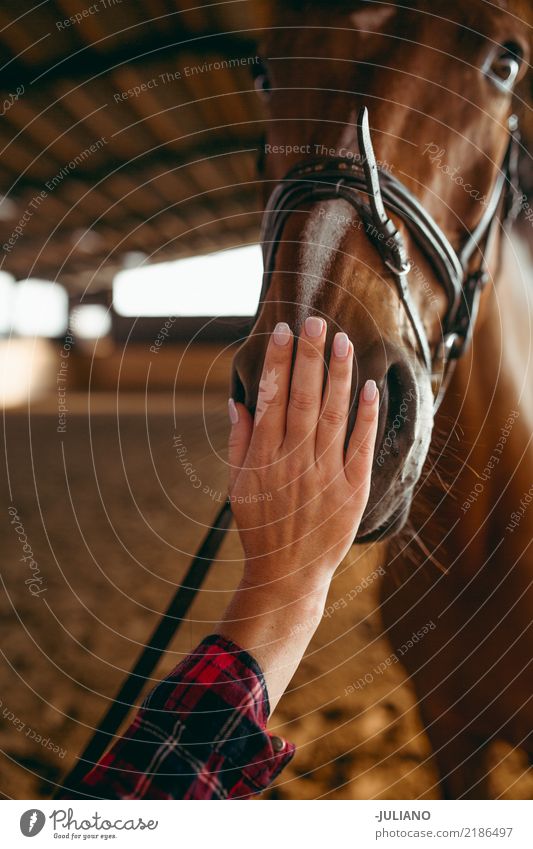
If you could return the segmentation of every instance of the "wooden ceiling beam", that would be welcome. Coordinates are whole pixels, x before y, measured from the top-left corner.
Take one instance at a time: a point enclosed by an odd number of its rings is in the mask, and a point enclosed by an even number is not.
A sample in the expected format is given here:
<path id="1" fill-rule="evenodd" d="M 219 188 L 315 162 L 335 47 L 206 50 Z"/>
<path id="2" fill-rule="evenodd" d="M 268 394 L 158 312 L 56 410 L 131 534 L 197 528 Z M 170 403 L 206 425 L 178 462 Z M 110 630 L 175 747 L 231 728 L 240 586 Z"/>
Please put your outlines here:
<path id="1" fill-rule="evenodd" d="M 216 166 L 220 157 L 231 156 L 244 156 L 254 159 L 258 154 L 262 138 L 246 140 L 239 146 L 225 142 L 191 146 L 183 150 L 158 149 L 139 156 L 129 161 L 114 159 L 107 160 L 104 168 L 92 169 L 85 165 L 77 171 L 67 175 L 64 183 L 77 183 L 83 185 L 105 187 L 106 180 L 112 180 L 115 175 L 125 175 L 129 176 L 145 175 L 147 179 L 153 173 L 153 180 L 168 170 L 179 179 L 181 171 L 186 176 L 188 168 L 203 160 L 209 161 Z M 6 191 L 9 186 L 15 184 L 15 190 L 9 193 L 9 198 L 16 203 L 30 195 L 38 194 L 45 186 L 46 180 L 39 182 L 33 177 L 27 174 L 17 177 L 13 174 L 7 176 L 5 172 L 0 178 L 0 190 Z M 60 192 L 60 186 L 56 191 Z"/>
<path id="2" fill-rule="evenodd" d="M 92 228 L 87 229 L 88 241 L 94 235 L 93 244 L 89 242 L 87 249 L 75 249 L 74 245 L 81 236 L 84 227 L 62 228 L 48 240 L 47 232 L 26 234 L 16 249 L 4 257 L 3 270 L 20 275 L 20 268 L 31 268 L 33 264 L 60 267 L 65 260 L 68 265 L 82 260 L 87 266 L 89 255 L 91 265 L 95 265 L 108 254 L 112 257 L 114 248 L 120 254 L 136 250 L 148 253 L 160 250 L 174 250 L 176 254 L 189 255 L 202 250 L 202 242 L 208 242 L 211 250 L 213 232 L 216 228 L 218 238 L 224 242 L 245 231 L 259 230 L 262 208 L 260 199 L 253 189 L 242 190 L 231 199 L 236 211 L 228 215 L 223 201 L 217 214 L 216 209 L 209 215 L 207 210 L 191 204 L 190 208 L 184 207 L 185 218 L 178 215 L 179 206 L 175 213 L 166 209 L 160 219 L 153 217 L 150 222 L 152 232 L 148 232 L 147 228 L 139 218 L 124 216 L 119 222 L 102 219 Z M 153 235 L 164 222 L 166 237 L 154 239 Z M 199 211 L 198 223 L 193 223 L 193 208 Z M 167 232 L 175 232 L 175 237 L 170 243 Z M 120 232 L 115 228 L 120 224 Z M 227 226 L 223 229 L 222 222 Z"/>
<path id="3" fill-rule="evenodd" d="M 0 88 L 4 91 L 14 91 L 21 85 L 30 93 L 50 86 L 60 80 L 84 82 L 105 75 L 122 66 L 136 66 L 166 59 L 173 54 L 186 53 L 187 59 L 197 57 L 200 64 L 218 55 L 219 59 L 242 59 L 254 56 L 257 48 L 256 39 L 249 37 L 227 33 L 207 32 L 195 34 L 176 27 L 168 35 L 158 32 L 150 32 L 143 28 L 143 38 L 105 50 L 105 39 L 100 42 L 98 51 L 91 45 L 81 48 L 73 44 L 73 53 L 59 57 L 55 63 L 43 65 L 29 66 L 17 59 L 11 60 L 0 76 Z"/>

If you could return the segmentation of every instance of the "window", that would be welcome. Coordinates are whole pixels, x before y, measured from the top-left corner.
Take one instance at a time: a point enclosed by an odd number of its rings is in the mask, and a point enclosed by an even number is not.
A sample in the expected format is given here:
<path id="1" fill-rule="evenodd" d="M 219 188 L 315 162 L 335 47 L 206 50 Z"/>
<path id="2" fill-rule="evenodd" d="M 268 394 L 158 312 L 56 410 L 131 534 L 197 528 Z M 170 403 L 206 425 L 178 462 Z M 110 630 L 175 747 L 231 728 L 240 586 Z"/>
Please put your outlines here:
<path id="1" fill-rule="evenodd" d="M 82 339 L 93 340 L 105 337 L 110 332 L 112 323 L 109 309 L 103 305 L 99 304 L 82 304 L 73 309 L 71 314 L 70 325 L 71 329 L 76 337 Z"/>
<path id="2" fill-rule="evenodd" d="M 48 281 L 36 279 L 26 279 L 12 285 L 10 300 L 10 309 L 7 313 L 9 325 L 8 331 L 21 336 L 38 336 L 54 338 L 63 335 L 67 329 L 68 323 L 68 296 L 66 290 L 59 284 Z"/>
<path id="3" fill-rule="evenodd" d="M 262 259 L 259 244 L 171 262 L 148 265 L 122 271 L 116 275 L 113 284 L 113 306 L 118 315 L 127 317 L 174 316 L 181 317 L 214 316 L 254 316 L 260 296 L 262 276 Z"/>

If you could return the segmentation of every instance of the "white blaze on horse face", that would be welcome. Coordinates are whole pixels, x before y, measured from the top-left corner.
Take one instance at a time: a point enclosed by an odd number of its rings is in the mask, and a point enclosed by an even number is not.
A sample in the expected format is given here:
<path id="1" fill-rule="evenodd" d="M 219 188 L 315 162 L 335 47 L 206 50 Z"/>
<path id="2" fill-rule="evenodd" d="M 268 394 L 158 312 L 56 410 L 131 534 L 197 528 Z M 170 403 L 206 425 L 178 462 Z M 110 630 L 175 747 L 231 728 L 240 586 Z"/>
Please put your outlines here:
<path id="1" fill-rule="evenodd" d="M 353 209 L 347 201 L 339 199 L 322 202 L 314 206 L 309 215 L 302 234 L 299 255 L 298 291 L 297 298 L 297 329 L 299 329 L 312 309 L 316 300 L 316 293 L 320 291 L 321 286 L 331 280 L 331 270 L 338 250 L 346 234 L 354 224 Z"/>
<path id="2" fill-rule="evenodd" d="M 397 10 L 393 4 L 381 5 L 370 5 L 366 8 L 362 8 L 354 12 L 349 16 L 355 28 L 361 31 L 377 32 L 388 20 L 394 16 Z"/>

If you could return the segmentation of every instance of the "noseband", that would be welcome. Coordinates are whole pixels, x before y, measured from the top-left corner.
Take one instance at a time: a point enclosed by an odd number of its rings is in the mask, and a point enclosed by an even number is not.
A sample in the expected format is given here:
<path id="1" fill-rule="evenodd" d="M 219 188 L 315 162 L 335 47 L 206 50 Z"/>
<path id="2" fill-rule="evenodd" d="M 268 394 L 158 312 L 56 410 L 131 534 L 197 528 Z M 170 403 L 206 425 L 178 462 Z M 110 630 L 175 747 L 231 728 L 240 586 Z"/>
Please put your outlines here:
<path id="1" fill-rule="evenodd" d="M 420 354 L 429 373 L 435 378 L 435 366 L 439 364 L 441 377 L 435 405 L 440 404 L 451 373 L 449 366 L 463 354 L 470 340 L 479 304 L 480 294 L 488 279 L 487 253 L 498 219 L 505 223 L 518 215 L 521 194 L 518 187 L 517 166 L 519 140 L 518 121 L 514 115 L 509 121 L 510 138 L 506 154 L 495 185 L 480 221 L 458 253 L 436 222 L 404 184 L 377 164 L 371 138 L 367 107 L 362 107 L 358 116 L 357 131 L 361 163 L 344 158 L 313 159 L 296 165 L 274 189 L 265 210 L 261 240 L 263 249 L 264 275 L 260 302 L 264 300 L 275 265 L 277 250 L 287 219 L 294 210 L 307 203 L 341 198 L 349 202 L 361 218 L 367 235 L 394 279 L 399 296 L 416 337 Z M 432 266 L 447 295 L 448 306 L 443 320 L 441 344 L 433 356 L 419 311 L 411 296 L 408 279 L 411 267 L 403 237 L 390 217 L 390 211 L 399 216 Z M 480 255 L 480 263 L 473 268 L 473 257 Z M 497 216 L 503 202 L 501 218 Z"/>

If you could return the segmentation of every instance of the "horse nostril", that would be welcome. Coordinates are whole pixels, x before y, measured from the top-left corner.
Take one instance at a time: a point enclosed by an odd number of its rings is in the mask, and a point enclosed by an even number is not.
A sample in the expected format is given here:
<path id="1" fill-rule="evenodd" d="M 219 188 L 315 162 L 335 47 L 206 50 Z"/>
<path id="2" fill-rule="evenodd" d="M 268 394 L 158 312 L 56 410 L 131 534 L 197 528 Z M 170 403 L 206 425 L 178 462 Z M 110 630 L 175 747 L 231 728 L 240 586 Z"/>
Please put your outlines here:
<path id="1" fill-rule="evenodd" d="M 386 375 L 386 385 L 387 405 L 383 438 L 391 457 L 399 457 L 404 449 L 410 445 L 413 437 L 416 425 L 417 398 L 416 385 L 410 369 L 407 365 L 401 362 L 397 362 L 390 367 Z"/>
<path id="2" fill-rule="evenodd" d="M 231 380 L 231 390 L 234 401 L 239 402 L 245 405 L 253 416 L 255 412 L 259 379 L 252 370 L 249 374 L 245 364 L 234 363 Z"/>
<path id="3" fill-rule="evenodd" d="M 245 403 L 245 388 L 243 382 L 240 377 L 237 369 L 234 365 L 232 372 L 231 385 L 231 396 L 235 402 Z"/>

